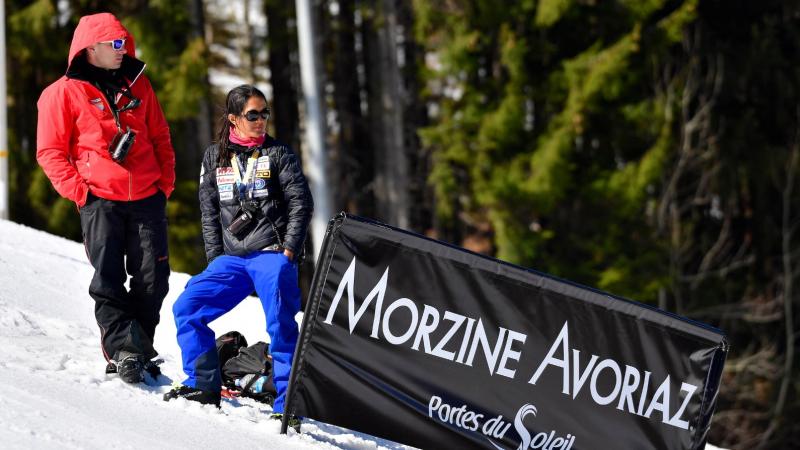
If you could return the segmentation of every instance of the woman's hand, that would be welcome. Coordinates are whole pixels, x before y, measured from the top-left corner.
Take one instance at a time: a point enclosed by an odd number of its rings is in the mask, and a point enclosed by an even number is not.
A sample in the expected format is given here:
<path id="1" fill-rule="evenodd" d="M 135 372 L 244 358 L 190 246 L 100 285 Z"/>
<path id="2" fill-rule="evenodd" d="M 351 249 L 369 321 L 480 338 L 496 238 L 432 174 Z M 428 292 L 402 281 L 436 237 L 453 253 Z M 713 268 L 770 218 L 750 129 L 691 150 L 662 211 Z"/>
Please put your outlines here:
<path id="1" fill-rule="evenodd" d="M 283 253 L 289 260 L 290 261 L 294 261 L 294 257 L 295 255 L 293 251 L 289 249 L 284 249 Z"/>

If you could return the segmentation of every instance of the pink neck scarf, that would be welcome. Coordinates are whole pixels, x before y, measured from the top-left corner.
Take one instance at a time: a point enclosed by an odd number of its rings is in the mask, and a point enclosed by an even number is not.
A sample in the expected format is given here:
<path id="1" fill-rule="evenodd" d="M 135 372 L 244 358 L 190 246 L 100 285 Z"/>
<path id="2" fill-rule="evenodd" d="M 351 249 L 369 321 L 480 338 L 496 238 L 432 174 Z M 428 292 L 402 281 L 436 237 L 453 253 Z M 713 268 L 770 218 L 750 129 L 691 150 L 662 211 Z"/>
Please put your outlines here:
<path id="1" fill-rule="evenodd" d="M 235 144 L 247 147 L 252 147 L 261 145 L 265 140 L 266 134 L 256 138 L 248 137 L 243 138 L 237 135 L 233 126 L 229 129 L 229 141 Z"/>

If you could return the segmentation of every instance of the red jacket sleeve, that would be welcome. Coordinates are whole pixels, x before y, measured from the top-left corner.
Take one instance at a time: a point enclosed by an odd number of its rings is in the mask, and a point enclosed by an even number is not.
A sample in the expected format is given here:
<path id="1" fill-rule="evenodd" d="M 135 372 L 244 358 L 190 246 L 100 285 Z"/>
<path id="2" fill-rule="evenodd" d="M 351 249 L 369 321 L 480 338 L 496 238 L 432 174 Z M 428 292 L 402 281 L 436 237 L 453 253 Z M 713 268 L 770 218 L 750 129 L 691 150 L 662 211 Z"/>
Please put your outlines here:
<path id="1" fill-rule="evenodd" d="M 74 120 L 68 95 L 58 82 L 44 90 L 37 103 L 38 111 L 37 134 L 37 150 L 36 157 L 38 162 L 58 193 L 62 196 L 75 202 L 79 207 L 84 205 L 89 191 L 88 185 L 81 177 L 70 159 L 69 147 L 73 129 Z"/>
<path id="2" fill-rule="evenodd" d="M 158 183 L 158 187 L 169 197 L 174 189 L 175 181 L 175 157 L 174 150 L 171 143 L 171 139 L 168 125 L 153 89 L 148 79 L 144 77 L 139 81 L 147 84 L 146 117 L 149 136 L 153 145 L 156 157 L 161 168 L 161 177 Z"/>

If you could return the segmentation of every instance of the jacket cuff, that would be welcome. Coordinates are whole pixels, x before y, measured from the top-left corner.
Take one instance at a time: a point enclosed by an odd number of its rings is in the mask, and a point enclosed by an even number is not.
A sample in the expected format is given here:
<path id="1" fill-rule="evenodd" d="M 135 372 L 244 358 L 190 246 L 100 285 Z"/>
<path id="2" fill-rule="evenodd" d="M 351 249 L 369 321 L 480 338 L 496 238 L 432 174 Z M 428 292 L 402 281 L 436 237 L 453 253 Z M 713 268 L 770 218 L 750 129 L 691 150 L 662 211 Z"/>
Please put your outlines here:
<path id="1" fill-rule="evenodd" d="M 290 250 L 297 255 L 298 255 L 301 249 L 301 245 L 296 240 L 292 239 L 289 239 L 284 242 L 283 248 Z"/>
<path id="2" fill-rule="evenodd" d="M 208 254 L 207 255 L 207 262 L 210 263 L 216 258 L 222 255 L 222 253 L 210 253 Z"/>

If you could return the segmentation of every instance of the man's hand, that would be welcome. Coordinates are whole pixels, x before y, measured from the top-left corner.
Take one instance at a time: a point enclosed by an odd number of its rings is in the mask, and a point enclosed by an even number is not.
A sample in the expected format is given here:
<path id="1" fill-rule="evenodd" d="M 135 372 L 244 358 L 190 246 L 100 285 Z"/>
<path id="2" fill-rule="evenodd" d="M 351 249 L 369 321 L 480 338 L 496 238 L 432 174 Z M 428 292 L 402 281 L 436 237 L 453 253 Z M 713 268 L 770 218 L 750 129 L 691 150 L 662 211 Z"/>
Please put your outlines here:
<path id="1" fill-rule="evenodd" d="M 289 249 L 284 249 L 283 253 L 289 260 L 290 261 L 294 261 L 294 257 L 295 255 L 293 251 Z"/>

